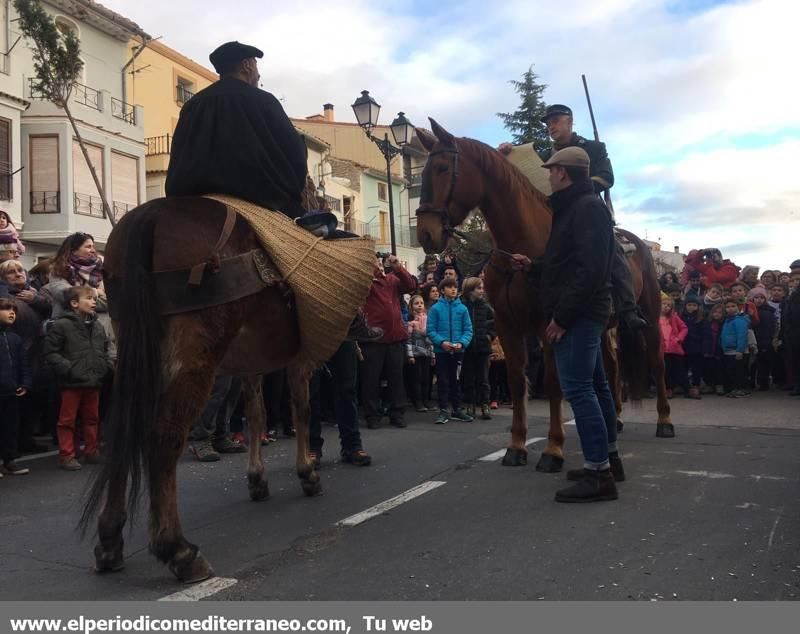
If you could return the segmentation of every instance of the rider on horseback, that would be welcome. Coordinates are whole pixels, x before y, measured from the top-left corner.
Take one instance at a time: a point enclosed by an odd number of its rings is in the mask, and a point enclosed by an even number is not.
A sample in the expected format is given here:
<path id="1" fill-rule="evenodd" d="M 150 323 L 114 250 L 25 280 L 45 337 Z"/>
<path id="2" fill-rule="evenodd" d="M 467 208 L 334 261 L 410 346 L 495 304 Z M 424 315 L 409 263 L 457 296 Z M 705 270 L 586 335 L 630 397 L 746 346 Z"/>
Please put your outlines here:
<path id="1" fill-rule="evenodd" d="M 546 156 L 542 157 L 546 161 L 552 157 L 553 153 L 567 147 L 579 147 L 586 152 L 590 160 L 590 176 L 595 192 L 599 195 L 614 185 L 614 178 L 612 166 L 604 143 L 586 139 L 573 132 L 573 119 L 571 110 L 567 105 L 555 104 L 547 107 L 545 115 L 540 121 L 547 125 L 548 132 L 553 140 L 553 146 Z M 612 262 L 611 279 L 615 311 L 620 322 L 632 331 L 645 327 L 647 323 L 640 312 L 634 294 L 632 277 L 621 246 L 617 244 Z M 507 155 L 511 149 L 511 144 L 504 143 L 498 148 L 500 152 Z"/>

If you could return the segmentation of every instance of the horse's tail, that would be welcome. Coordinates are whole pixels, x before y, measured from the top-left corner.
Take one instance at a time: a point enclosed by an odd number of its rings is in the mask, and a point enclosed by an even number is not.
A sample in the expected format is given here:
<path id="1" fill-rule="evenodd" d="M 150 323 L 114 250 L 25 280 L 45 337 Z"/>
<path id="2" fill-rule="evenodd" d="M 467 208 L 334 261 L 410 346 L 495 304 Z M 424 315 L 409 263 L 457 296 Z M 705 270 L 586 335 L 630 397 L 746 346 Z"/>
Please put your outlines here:
<path id="1" fill-rule="evenodd" d="M 152 268 L 155 224 L 160 210 L 158 205 L 151 203 L 129 212 L 112 232 L 117 234 L 113 245 L 116 249 L 114 268 L 117 276 L 109 279 L 108 289 L 117 327 L 117 349 L 118 355 L 111 406 L 105 424 L 107 449 L 106 462 L 91 485 L 79 524 L 84 535 L 92 517 L 97 513 L 109 483 L 131 480 L 128 498 L 128 514 L 133 519 L 142 487 L 142 472 L 148 469 L 150 445 L 158 415 L 161 374 L 161 357 L 162 327 L 155 300 Z"/>
<path id="2" fill-rule="evenodd" d="M 647 394 L 651 372 L 650 356 L 660 353 L 661 334 L 659 328 L 660 304 L 660 294 L 654 261 L 649 249 L 636 235 L 624 230 L 617 229 L 629 242 L 635 245 L 642 275 L 642 289 L 638 302 L 639 307 L 648 324 L 647 328 L 631 332 L 622 322 L 618 325 L 620 375 L 627 387 L 629 399 L 634 402 L 640 402 Z"/>

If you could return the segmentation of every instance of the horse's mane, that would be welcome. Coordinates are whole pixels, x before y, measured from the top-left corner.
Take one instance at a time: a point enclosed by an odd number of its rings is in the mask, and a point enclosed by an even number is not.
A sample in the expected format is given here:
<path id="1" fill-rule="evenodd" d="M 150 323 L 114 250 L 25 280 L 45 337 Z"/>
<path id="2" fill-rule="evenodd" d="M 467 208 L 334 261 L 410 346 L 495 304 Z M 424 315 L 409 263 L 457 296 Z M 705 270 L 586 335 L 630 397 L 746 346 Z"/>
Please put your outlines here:
<path id="1" fill-rule="evenodd" d="M 492 147 L 480 141 L 462 136 L 457 142 L 465 148 L 470 150 L 483 171 L 497 176 L 505 187 L 512 191 L 521 190 L 543 205 L 546 209 L 550 210 L 548 197 L 534 186 L 526 176 L 513 164 Z"/>

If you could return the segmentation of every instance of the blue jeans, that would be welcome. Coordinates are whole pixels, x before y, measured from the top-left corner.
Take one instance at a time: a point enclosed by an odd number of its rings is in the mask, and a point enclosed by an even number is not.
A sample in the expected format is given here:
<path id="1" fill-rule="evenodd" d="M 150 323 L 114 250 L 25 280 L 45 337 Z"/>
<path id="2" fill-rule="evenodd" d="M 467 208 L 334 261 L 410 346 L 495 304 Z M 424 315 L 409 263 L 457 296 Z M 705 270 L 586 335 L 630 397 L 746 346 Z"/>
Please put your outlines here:
<path id="1" fill-rule="evenodd" d="M 554 346 L 555 358 L 562 390 L 573 411 L 587 469 L 608 469 L 608 451 L 616 451 L 616 409 L 603 366 L 601 338 L 606 326 L 592 320 L 581 319 L 569 328 L 559 343 Z"/>

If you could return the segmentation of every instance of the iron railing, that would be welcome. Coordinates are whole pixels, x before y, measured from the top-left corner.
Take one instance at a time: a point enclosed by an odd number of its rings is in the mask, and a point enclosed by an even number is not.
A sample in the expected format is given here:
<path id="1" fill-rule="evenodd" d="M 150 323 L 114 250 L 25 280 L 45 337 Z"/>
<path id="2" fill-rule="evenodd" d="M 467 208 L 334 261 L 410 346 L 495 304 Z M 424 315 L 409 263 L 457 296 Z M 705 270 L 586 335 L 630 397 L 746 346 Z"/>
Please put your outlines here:
<path id="1" fill-rule="evenodd" d="M 171 148 L 171 135 L 170 134 L 154 137 L 148 137 L 144 139 L 146 146 L 146 156 L 150 156 L 166 154 L 170 154 Z"/>
<path id="2" fill-rule="evenodd" d="M 330 210 L 337 212 L 341 212 L 341 199 L 333 197 L 326 194 L 324 198 Z"/>
<path id="3" fill-rule="evenodd" d="M 349 230 L 357 234 L 374 238 L 378 247 L 385 247 L 390 245 L 391 237 L 390 225 L 387 222 L 382 228 L 380 222 L 375 221 L 368 223 L 353 220 L 349 224 L 350 228 Z M 409 248 L 417 248 L 420 246 L 416 235 L 416 228 L 405 225 L 401 225 L 395 224 L 395 238 L 397 246 Z"/>
<path id="4" fill-rule="evenodd" d="M 98 111 L 102 111 L 102 100 L 100 91 L 97 90 L 79 83 L 75 83 L 73 86 L 74 101 L 81 104 Z"/>
<path id="5" fill-rule="evenodd" d="M 176 99 L 178 103 L 182 105 L 186 103 L 190 99 L 194 96 L 194 92 L 190 90 L 184 85 L 180 83 L 176 85 Z"/>
<path id="6" fill-rule="evenodd" d="M 60 213 L 60 191 L 30 191 L 30 213 Z"/>
<path id="7" fill-rule="evenodd" d="M 73 198 L 73 210 L 75 214 L 84 215 L 101 218 L 105 218 L 105 212 L 103 206 L 102 199 L 98 196 L 96 196 L 75 192 Z"/>
<path id="8" fill-rule="evenodd" d="M 124 121 L 132 125 L 136 125 L 135 108 L 134 106 L 116 98 L 112 97 L 111 100 L 111 108 L 112 116 L 116 118 Z"/>
<path id="9" fill-rule="evenodd" d="M 118 221 L 123 216 L 138 205 L 134 204 L 131 204 L 114 201 L 113 206 L 114 219 Z"/>

